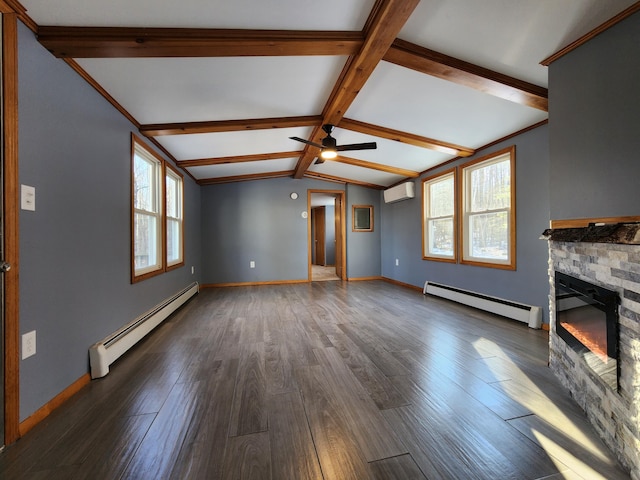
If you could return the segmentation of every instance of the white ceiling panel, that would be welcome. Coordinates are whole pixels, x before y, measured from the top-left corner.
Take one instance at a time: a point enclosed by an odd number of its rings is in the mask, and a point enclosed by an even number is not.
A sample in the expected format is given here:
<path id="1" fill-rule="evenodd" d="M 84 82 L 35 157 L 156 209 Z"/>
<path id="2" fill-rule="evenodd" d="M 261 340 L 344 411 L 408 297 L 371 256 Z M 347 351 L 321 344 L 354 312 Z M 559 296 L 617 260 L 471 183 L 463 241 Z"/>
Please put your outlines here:
<path id="1" fill-rule="evenodd" d="M 347 117 L 471 148 L 476 148 L 547 118 L 546 112 L 521 105 L 466 87 L 386 62 L 381 62 L 347 112 Z"/>
<path id="2" fill-rule="evenodd" d="M 297 162 L 297 159 L 290 159 L 282 159 L 263 161 L 234 163 L 234 164 L 213 165 L 209 166 L 189 167 L 189 172 L 197 179 L 219 178 L 233 176 L 258 174 L 293 170 Z"/>
<path id="3" fill-rule="evenodd" d="M 547 87 L 547 69 L 538 63 L 612 17 L 612 12 L 617 13 L 633 4 L 636 0 L 536 0 L 484 0 L 480 1 L 458 0 L 422 0 L 398 36 L 402 39 L 534 84 Z"/>
<path id="4" fill-rule="evenodd" d="M 177 160 L 187 160 L 245 155 L 265 153 L 272 153 L 296 151 L 302 151 L 303 144 L 289 139 L 290 136 L 308 137 L 311 132 L 311 127 L 269 129 L 249 131 L 181 135 L 156 137 L 158 141 L 173 154 Z"/>
<path id="5" fill-rule="evenodd" d="M 21 0 L 30 15 L 39 25 L 84 26 L 105 26 L 197 28 L 293 29 L 306 30 L 361 30 L 374 4 L 374 0 L 289 0 L 187 0 L 158 2 L 158 0 L 66 0 L 47 1 L 37 0 Z"/>
<path id="6" fill-rule="evenodd" d="M 327 98 L 343 67 L 346 57 L 340 56 L 313 56 L 309 57 L 246 57 L 202 58 L 153 58 L 79 59 L 78 63 L 142 124 L 155 123 L 277 117 L 282 116 L 315 115 L 320 113 Z"/>

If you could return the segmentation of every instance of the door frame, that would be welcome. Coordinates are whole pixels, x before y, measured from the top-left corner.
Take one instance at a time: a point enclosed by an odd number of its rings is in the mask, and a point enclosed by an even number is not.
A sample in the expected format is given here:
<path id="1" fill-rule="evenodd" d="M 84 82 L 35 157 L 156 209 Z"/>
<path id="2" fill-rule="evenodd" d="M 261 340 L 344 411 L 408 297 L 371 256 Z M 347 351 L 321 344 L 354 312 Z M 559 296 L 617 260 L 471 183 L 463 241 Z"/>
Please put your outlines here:
<path id="1" fill-rule="evenodd" d="M 19 439 L 19 269 L 19 190 L 18 167 L 18 35 L 17 14 L 1 0 L 0 10 L 2 14 L 2 120 L 3 178 L 3 193 L 4 251 L 4 260 L 11 264 L 11 269 L 4 274 L 4 402 L 3 408 L 4 420 L 4 444 L 8 445 Z"/>
<path id="2" fill-rule="evenodd" d="M 311 198 L 314 193 L 333 195 L 335 197 L 339 197 L 341 202 L 340 213 L 340 232 L 341 242 L 342 280 L 346 280 L 346 207 L 345 203 L 346 193 L 344 190 L 315 189 L 309 189 L 307 192 L 307 212 L 310 212 L 307 216 L 308 239 L 307 243 L 308 253 L 308 281 L 312 282 L 312 242 L 313 244 L 311 221 Z"/>

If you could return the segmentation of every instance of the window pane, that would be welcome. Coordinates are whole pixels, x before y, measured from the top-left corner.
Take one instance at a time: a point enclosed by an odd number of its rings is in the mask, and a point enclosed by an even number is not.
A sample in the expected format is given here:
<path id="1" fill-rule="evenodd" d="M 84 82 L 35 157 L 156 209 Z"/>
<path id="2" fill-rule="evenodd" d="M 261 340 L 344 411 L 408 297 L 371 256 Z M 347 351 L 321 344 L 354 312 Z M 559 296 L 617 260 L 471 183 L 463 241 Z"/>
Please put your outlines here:
<path id="1" fill-rule="evenodd" d="M 134 239 L 134 255 L 135 271 L 146 268 L 159 265 L 158 244 L 158 229 L 157 220 L 155 216 L 139 213 L 135 213 L 134 220 L 134 228 L 135 232 Z"/>
<path id="2" fill-rule="evenodd" d="M 453 218 L 430 220 L 428 228 L 429 229 L 428 242 L 428 252 L 433 255 L 450 256 L 454 256 L 454 227 Z"/>
<path id="3" fill-rule="evenodd" d="M 181 260 L 181 245 L 180 226 L 180 222 L 176 220 L 171 219 L 167 219 L 167 262 L 172 263 Z"/>
<path id="4" fill-rule="evenodd" d="M 429 217 L 440 217 L 453 215 L 454 211 L 454 180 L 452 175 L 448 178 L 431 184 L 429 190 L 430 194 L 429 197 L 430 210 Z"/>
<path id="5" fill-rule="evenodd" d="M 470 211 L 476 212 L 506 208 L 510 207 L 510 161 L 509 159 L 471 170 L 470 200 Z"/>
<path id="6" fill-rule="evenodd" d="M 508 261 L 509 245 L 508 232 L 509 232 L 507 212 L 494 212 L 496 213 L 475 214 L 469 216 L 470 237 L 471 243 L 470 248 L 472 257 Z"/>
<path id="7" fill-rule="evenodd" d="M 134 209 L 144 210 L 152 212 L 156 211 L 155 201 L 155 189 L 156 167 L 154 163 L 147 160 L 136 154 L 134 158 Z"/>
<path id="8" fill-rule="evenodd" d="M 178 202 L 177 198 L 178 186 L 177 180 L 168 174 L 166 177 L 166 209 L 168 217 L 179 218 L 178 209 Z"/>

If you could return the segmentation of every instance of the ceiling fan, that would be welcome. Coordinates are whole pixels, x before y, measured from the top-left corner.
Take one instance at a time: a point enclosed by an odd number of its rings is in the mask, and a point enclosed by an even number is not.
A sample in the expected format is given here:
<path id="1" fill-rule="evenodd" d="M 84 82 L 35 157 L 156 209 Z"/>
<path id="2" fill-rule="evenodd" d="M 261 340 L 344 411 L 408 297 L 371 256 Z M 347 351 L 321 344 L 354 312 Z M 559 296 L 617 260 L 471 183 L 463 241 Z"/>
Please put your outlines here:
<path id="1" fill-rule="evenodd" d="M 368 142 L 355 144 L 337 145 L 336 139 L 330 135 L 335 125 L 328 124 L 324 124 L 321 129 L 328 135 L 321 140 L 322 144 L 315 143 L 298 137 L 288 137 L 291 139 L 322 149 L 320 155 L 316 161 L 316 164 L 321 164 L 327 159 L 337 158 L 337 152 L 344 151 L 349 151 L 373 149 L 377 148 L 376 142 Z"/>

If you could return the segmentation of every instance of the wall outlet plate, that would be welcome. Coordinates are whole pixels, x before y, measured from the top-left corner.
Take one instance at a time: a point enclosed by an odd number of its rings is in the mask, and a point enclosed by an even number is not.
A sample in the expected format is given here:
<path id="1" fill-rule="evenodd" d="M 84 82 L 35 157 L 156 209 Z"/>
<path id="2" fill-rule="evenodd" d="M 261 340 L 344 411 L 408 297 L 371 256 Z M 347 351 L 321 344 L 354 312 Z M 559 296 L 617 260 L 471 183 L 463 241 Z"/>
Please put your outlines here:
<path id="1" fill-rule="evenodd" d="M 22 335 L 22 358 L 23 360 L 27 358 L 36 354 L 36 332 L 37 331 L 33 330 Z"/>

